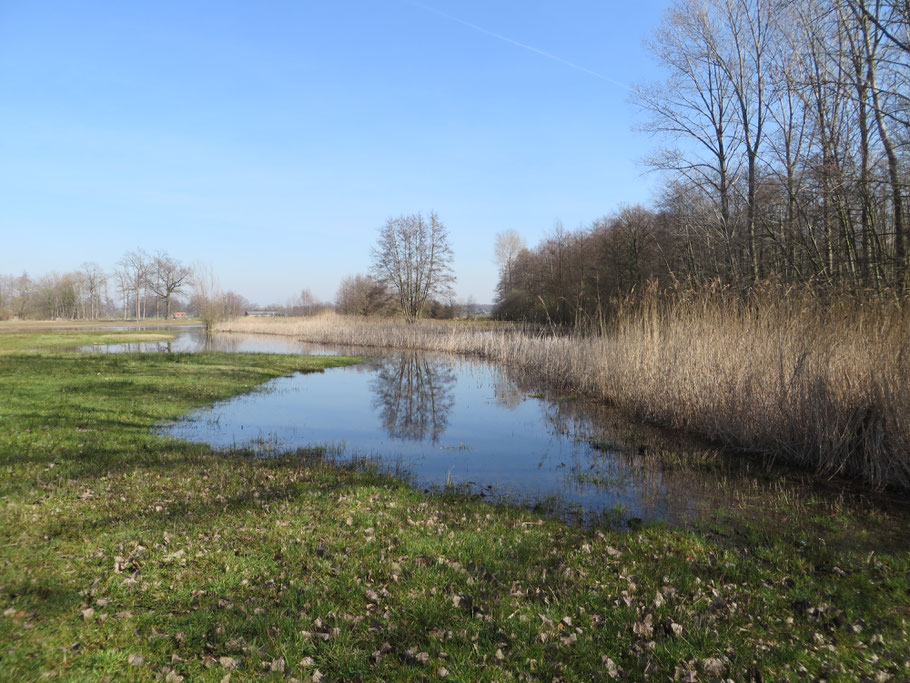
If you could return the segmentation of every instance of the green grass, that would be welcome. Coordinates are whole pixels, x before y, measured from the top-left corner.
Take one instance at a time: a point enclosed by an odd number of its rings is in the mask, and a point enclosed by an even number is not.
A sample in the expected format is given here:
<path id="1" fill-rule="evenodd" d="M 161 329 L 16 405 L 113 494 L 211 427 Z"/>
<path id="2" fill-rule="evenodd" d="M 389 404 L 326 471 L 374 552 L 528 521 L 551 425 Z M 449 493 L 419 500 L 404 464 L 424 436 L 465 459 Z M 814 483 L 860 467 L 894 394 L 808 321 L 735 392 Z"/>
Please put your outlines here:
<path id="1" fill-rule="evenodd" d="M 16 353 L 26 351 L 30 351 L 80 347 L 90 345 L 103 345 L 124 343 L 171 341 L 176 336 L 170 332 L 118 331 L 52 330 L 34 331 L 7 329 L 0 329 L 0 354 Z"/>
<path id="2" fill-rule="evenodd" d="M 274 376 L 347 363 L 351 359 L 247 354 L 93 355 L 39 354 L 0 355 L 0 680 L 30 680 L 45 675 L 69 679 L 174 680 L 275 680 L 344 679 L 577 680 L 682 676 L 781 679 L 910 679 L 908 556 L 904 518 L 837 507 L 818 499 L 794 501 L 783 493 L 766 504 L 778 510 L 773 522 L 728 511 L 702 527 L 683 530 L 648 525 L 633 532 L 574 528 L 515 507 L 490 505 L 461 495 L 426 496 L 364 467 L 332 466 L 317 449 L 263 459 L 244 452 L 225 453 L 151 434 L 151 427 L 205 404 L 251 389 Z"/>

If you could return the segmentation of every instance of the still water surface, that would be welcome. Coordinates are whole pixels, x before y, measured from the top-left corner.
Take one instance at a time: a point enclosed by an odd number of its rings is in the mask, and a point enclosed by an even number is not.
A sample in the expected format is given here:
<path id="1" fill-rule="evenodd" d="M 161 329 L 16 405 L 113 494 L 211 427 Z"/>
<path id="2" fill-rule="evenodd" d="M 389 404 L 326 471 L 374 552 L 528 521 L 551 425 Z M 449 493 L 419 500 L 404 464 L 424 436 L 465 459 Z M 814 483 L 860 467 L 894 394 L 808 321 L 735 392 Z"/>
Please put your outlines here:
<path id="1" fill-rule="evenodd" d="M 206 336 L 201 326 L 133 326 L 86 328 L 103 331 L 156 332 L 165 332 L 175 334 L 175 338 L 170 341 L 154 341 L 90 345 L 79 347 L 74 350 L 97 353 L 155 353 L 215 351 L 226 352 L 253 352 L 318 355 L 338 355 L 346 352 L 337 347 L 328 347 L 323 345 L 300 342 L 290 337 L 270 335 L 238 334 L 219 334 Z"/>
<path id="2" fill-rule="evenodd" d="M 588 443 L 595 432 L 593 419 L 556 402 L 529 396 L 489 364 L 414 353 L 394 353 L 355 366 L 276 379 L 259 390 L 193 413 L 165 431 L 170 435 L 223 448 L 246 446 L 279 451 L 321 444 L 337 447 L 341 458 L 364 456 L 377 460 L 386 470 L 406 471 L 420 488 L 451 483 L 514 500 L 533 502 L 557 497 L 561 506 L 596 512 L 618 505 L 641 518 L 665 518 L 671 513 L 664 500 L 647 500 L 634 483 L 611 490 L 577 480 L 576 473 L 603 469 L 609 456 Z"/>
<path id="3" fill-rule="evenodd" d="M 598 519 L 684 522 L 730 495 L 730 476 L 738 476 L 724 462 L 696 470 L 678 465 L 684 453 L 702 452 L 703 446 L 689 444 L 679 437 L 628 423 L 601 405 L 573 397 L 554 395 L 494 364 L 457 357 L 304 344 L 289 338 L 261 335 L 219 335 L 207 340 L 200 330 L 182 329 L 173 342 L 113 345 L 94 349 L 102 352 L 215 350 L 241 352 L 373 355 L 360 365 L 277 378 L 258 389 L 195 412 L 161 429 L 161 433 L 222 448 L 253 448 L 265 454 L 324 445 L 339 460 L 370 458 L 383 470 L 406 475 L 419 488 L 459 487 L 493 499 L 539 506 L 582 520 Z M 667 465 L 668 452 L 674 464 Z"/>
<path id="4" fill-rule="evenodd" d="M 790 480 L 779 468 L 732 455 L 678 434 L 633 423 L 599 403 L 553 393 L 504 367 L 466 358 L 419 353 L 308 344 L 281 336 L 225 334 L 207 338 L 200 328 L 180 328 L 174 341 L 119 344 L 82 349 L 97 352 L 183 352 L 214 351 L 358 355 L 372 357 L 358 365 L 278 378 L 253 391 L 194 412 L 175 423 L 162 426 L 161 433 L 222 448 L 253 448 L 264 455 L 322 445 L 340 461 L 369 458 L 383 470 L 405 475 L 419 488 L 436 489 L 453 485 L 492 499 L 538 506 L 582 522 L 606 519 L 619 524 L 661 520 L 678 525 L 734 507 L 747 514 L 762 514 L 768 496 L 779 495 L 783 481 L 789 495 L 813 496 L 819 493 L 812 485 Z"/>

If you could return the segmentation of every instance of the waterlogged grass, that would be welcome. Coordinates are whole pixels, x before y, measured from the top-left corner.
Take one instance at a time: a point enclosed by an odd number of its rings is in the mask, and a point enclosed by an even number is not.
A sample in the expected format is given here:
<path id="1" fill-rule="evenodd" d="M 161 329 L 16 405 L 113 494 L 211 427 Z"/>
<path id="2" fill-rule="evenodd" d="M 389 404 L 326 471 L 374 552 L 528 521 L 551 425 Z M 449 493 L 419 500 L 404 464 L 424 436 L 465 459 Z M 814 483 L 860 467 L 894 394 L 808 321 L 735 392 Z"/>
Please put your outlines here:
<path id="1" fill-rule="evenodd" d="M 168 332 L 120 331 L 51 330 L 38 331 L 34 330 L 12 329 L 0 328 L 0 354 L 5 354 L 30 351 L 80 347 L 90 345 L 102 345 L 126 343 L 170 341 L 176 336 Z"/>
<path id="2" fill-rule="evenodd" d="M 410 680 L 414 678 L 464 680 L 610 680 L 616 678 L 751 679 L 905 680 L 910 677 L 908 555 L 901 519 L 780 495 L 766 503 L 779 511 L 772 522 L 728 512 L 709 525 L 684 531 L 655 526 L 628 531 L 574 528 L 515 507 L 489 505 L 465 495 L 426 496 L 364 467 L 338 467 L 326 461 L 318 449 L 264 459 L 242 452 L 222 453 L 151 434 L 150 427 L 206 403 L 249 389 L 276 375 L 349 362 L 348 358 L 209 354 L 192 355 L 5 355 L 0 361 L 0 680 L 29 680 L 45 674 L 67 679 L 166 680 Z"/>

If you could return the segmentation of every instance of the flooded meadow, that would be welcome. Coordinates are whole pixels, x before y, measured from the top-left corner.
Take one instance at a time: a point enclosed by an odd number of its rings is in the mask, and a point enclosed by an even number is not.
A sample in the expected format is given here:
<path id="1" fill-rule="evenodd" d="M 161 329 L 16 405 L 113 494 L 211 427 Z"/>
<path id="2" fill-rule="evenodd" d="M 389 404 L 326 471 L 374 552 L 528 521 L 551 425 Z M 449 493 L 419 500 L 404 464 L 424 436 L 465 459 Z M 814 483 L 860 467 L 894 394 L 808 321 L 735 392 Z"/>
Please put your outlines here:
<path id="1" fill-rule="evenodd" d="M 95 351 L 204 351 L 369 355 L 363 363 L 315 374 L 297 374 L 273 380 L 253 391 L 201 409 L 160 428 L 160 433 L 225 449 L 254 450 L 262 456 L 317 447 L 339 462 L 364 462 L 424 490 L 475 495 L 496 502 L 517 503 L 582 523 L 634 524 L 658 521 L 678 525 L 733 509 L 761 513 L 768 496 L 831 498 L 832 504 L 868 504 L 864 497 L 845 492 L 842 486 L 812 483 L 798 472 L 766 460 L 743 457 L 679 433 L 646 426 L 601 403 L 550 389 L 507 367 L 470 358 L 421 352 L 393 351 L 303 343 L 284 336 L 225 334 L 206 337 L 201 330 L 185 329 L 171 342 L 98 346 Z"/>

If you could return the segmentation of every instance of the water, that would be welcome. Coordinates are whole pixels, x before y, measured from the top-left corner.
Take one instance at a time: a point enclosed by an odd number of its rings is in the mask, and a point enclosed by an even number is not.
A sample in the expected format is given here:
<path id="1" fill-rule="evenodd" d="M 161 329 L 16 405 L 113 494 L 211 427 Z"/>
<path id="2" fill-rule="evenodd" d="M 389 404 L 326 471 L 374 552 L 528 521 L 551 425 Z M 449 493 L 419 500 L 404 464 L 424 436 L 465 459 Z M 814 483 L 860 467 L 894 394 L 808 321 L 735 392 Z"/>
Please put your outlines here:
<path id="1" fill-rule="evenodd" d="M 550 393 L 530 379 L 493 364 L 469 359 L 429 354 L 307 344 L 282 336 L 226 334 L 207 338 L 201 328 L 180 328 L 172 342 L 148 342 L 85 348 L 97 352 L 192 352 L 203 351 L 368 355 L 374 357 L 359 365 L 279 378 L 255 390 L 195 412 L 161 429 L 161 433 L 222 448 L 252 448 L 264 455 L 323 445 L 339 461 L 371 459 L 383 470 L 408 476 L 413 485 L 426 489 L 459 488 L 493 499 L 540 507 L 580 522 L 603 520 L 620 524 L 660 520 L 679 525 L 735 506 L 742 514 L 762 514 L 769 496 L 782 494 L 781 481 L 786 481 L 786 495 L 815 496 L 818 486 L 791 479 L 779 466 L 725 453 L 694 439 L 637 424 L 597 402 Z M 845 504 L 843 492 L 820 492 Z"/>
<path id="2" fill-rule="evenodd" d="M 300 342 L 290 337 L 270 335 L 239 334 L 226 334 L 206 335 L 203 326 L 183 326 L 178 328 L 162 326 L 138 326 L 119 327 L 87 328 L 94 329 L 125 331 L 157 331 L 175 333 L 175 338 L 170 341 L 156 341 L 90 345 L 79 347 L 73 350 L 97 353 L 158 353 L 215 351 L 237 353 L 271 353 L 323 355 L 340 355 L 348 352 L 336 347 Z"/>
<path id="3" fill-rule="evenodd" d="M 266 454 L 320 445 L 329 446 L 340 460 L 369 457 L 387 471 L 405 472 L 416 486 L 427 489 L 454 486 L 495 499 L 544 506 L 575 517 L 681 521 L 693 515 L 704 497 L 705 485 L 692 486 L 691 474 L 669 481 L 661 467 L 643 454 L 639 436 L 622 422 L 612 423 L 606 409 L 572 398 L 542 396 L 490 363 L 418 353 L 396 351 L 357 365 L 314 374 L 298 374 L 273 380 L 258 390 L 195 412 L 162 430 L 165 434 L 222 448 L 254 448 Z M 255 348 L 273 341 L 244 340 L 243 348 Z"/>

